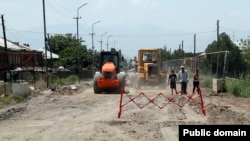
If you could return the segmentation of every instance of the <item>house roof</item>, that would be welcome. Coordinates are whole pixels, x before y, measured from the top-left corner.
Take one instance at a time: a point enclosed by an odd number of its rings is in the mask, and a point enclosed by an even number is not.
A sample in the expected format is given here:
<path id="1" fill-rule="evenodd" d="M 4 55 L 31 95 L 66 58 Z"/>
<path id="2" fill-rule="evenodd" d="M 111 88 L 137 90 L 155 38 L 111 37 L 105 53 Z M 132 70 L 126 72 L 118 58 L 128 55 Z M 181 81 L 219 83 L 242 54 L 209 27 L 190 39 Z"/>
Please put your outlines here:
<path id="1" fill-rule="evenodd" d="M 32 50 L 30 51 L 34 50 L 29 47 L 24 45 L 21 45 L 17 42 L 12 42 L 8 40 L 7 41 L 7 48 L 11 50 L 23 50 L 21 49 Z M 0 47 L 5 47 L 4 40 L 4 39 L 0 37 Z"/>
<path id="2" fill-rule="evenodd" d="M 47 50 L 47 58 L 50 59 L 50 58 L 54 59 L 58 59 L 60 57 L 56 54 L 52 53 L 51 52 Z M 38 50 L 43 52 L 44 58 L 45 56 L 45 49 L 38 49 Z"/>
<path id="3" fill-rule="evenodd" d="M 21 50 L 25 49 L 26 50 L 32 51 L 35 50 L 30 48 L 30 47 L 23 45 L 21 45 L 17 42 L 12 42 L 8 40 L 7 41 L 7 48 L 10 50 Z M 58 59 L 59 57 L 59 56 L 53 53 L 51 54 L 48 50 L 47 53 L 47 57 L 49 60 L 52 56 L 52 59 Z M 5 47 L 4 40 L 4 39 L 0 37 L 0 47 Z M 42 54 L 45 54 L 45 50 L 43 49 L 39 49 L 35 51 L 39 51 L 44 53 Z"/>

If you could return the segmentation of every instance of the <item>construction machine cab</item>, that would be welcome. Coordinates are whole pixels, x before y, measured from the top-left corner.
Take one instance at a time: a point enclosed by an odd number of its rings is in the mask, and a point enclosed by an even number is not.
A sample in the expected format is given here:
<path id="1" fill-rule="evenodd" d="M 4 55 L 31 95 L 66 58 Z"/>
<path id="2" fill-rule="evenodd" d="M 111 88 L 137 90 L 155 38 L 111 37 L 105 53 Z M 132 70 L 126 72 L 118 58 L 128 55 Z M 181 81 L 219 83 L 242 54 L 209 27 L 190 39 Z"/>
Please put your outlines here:
<path id="1" fill-rule="evenodd" d="M 144 51 L 146 52 L 142 51 L 140 56 L 142 57 L 142 61 L 145 62 L 154 62 L 158 60 L 158 56 L 157 52 L 149 51 Z"/>
<path id="2" fill-rule="evenodd" d="M 96 93 L 109 92 L 113 92 L 120 93 L 123 88 L 124 88 L 125 82 L 125 73 L 123 72 L 121 72 L 121 68 L 120 63 L 122 60 L 121 54 L 120 52 L 115 50 L 116 49 L 111 49 L 111 51 L 105 51 L 101 52 L 100 57 L 100 64 L 99 69 L 100 71 L 95 73 L 94 78 L 94 92 Z"/>
<path id="3" fill-rule="evenodd" d="M 113 62 L 115 66 L 117 74 L 118 73 L 121 71 L 120 68 L 120 62 L 122 61 L 122 57 L 121 57 L 119 52 L 114 49 L 111 49 L 111 51 L 102 51 L 100 57 L 100 63 L 99 68 L 100 72 L 102 70 L 102 66 L 107 62 Z"/>
<path id="4" fill-rule="evenodd" d="M 166 77 L 166 73 L 163 69 L 161 65 L 161 60 L 160 49 L 139 49 L 138 52 L 138 58 L 136 66 L 137 70 L 137 77 L 135 83 L 135 87 L 138 88 L 143 85 L 153 85 L 153 84 L 157 85 L 161 85 L 161 87 L 165 87 Z"/>

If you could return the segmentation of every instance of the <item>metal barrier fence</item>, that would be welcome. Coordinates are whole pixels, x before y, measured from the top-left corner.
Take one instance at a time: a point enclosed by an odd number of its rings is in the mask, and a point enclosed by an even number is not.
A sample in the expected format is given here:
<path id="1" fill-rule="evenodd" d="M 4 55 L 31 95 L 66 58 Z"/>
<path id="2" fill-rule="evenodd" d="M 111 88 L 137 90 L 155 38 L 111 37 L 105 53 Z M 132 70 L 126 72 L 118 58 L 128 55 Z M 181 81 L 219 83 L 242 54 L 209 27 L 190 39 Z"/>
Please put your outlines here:
<path id="1" fill-rule="evenodd" d="M 156 96 L 152 98 L 148 97 L 145 93 L 139 93 L 137 96 L 133 97 L 130 95 L 125 94 L 124 88 L 121 92 L 120 97 L 120 101 L 118 114 L 118 118 L 122 117 L 121 116 L 123 107 L 130 103 L 131 103 L 135 104 L 138 108 L 142 109 L 151 104 L 152 104 L 160 109 L 162 109 L 167 106 L 167 105 L 172 104 L 176 105 L 181 108 L 187 104 L 188 102 L 193 101 L 198 102 L 196 103 L 200 105 L 201 112 L 205 115 L 206 115 L 203 99 L 200 86 L 196 89 L 197 93 L 198 94 L 187 95 L 183 94 L 180 90 L 178 93 L 177 91 L 175 95 L 169 97 L 165 95 L 162 93 L 157 94 Z M 146 99 L 146 103 L 141 104 L 141 103 L 135 101 L 139 98 L 143 98 Z M 157 99 L 161 99 L 159 98 L 163 98 L 164 103 L 159 104 L 158 102 L 157 104 Z M 127 102 L 123 102 L 124 98 L 124 96 L 129 99 Z M 185 98 L 184 99 L 180 100 L 181 98 Z"/>
<path id="2" fill-rule="evenodd" d="M 10 79 L 6 80 L 6 71 L 0 71 L 0 95 L 5 94 L 11 94 L 11 84 L 14 83 L 18 83 L 27 82 L 35 87 L 36 87 L 35 83 L 39 80 L 43 80 L 45 84 L 44 88 L 45 86 L 46 88 L 46 72 L 44 71 L 25 70 L 24 70 L 20 70 L 22 71 L 11 71 Z M 74 75 L 78 77 L 80 81 L 84 81 L 84 80 L 93 78 L 93 74 L 91 70 L 83 70 L 78 73 L 74 71 L 70 71 L 62 70 L 60 71 L 50 71 L 48 74 L 48 88 L 52 88 L 53 82 L 56 81 L 55 78 L 59 79 L 66 78 L 69 76 Z"/>

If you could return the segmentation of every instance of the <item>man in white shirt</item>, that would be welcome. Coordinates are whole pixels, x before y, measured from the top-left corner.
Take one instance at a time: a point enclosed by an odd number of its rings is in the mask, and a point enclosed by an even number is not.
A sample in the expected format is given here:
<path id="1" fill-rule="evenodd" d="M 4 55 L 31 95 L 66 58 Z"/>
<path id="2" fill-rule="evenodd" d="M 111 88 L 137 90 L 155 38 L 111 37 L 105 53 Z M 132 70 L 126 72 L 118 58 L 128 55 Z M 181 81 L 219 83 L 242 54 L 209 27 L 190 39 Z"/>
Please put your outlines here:
<path id="1" fill-rule="evenodd" d="M 187 84 L 189 81 L 189 76 L 187 72 L 184 68 L 184 66 L 181 66 L 181 69 L 178 74 L 177 79 L 178 77 L 178 82 L 182 83 L 181 84 L 181 90 L 182 94 L 187 94 L 187 90 L 186 92 L 187 88 Z"/>

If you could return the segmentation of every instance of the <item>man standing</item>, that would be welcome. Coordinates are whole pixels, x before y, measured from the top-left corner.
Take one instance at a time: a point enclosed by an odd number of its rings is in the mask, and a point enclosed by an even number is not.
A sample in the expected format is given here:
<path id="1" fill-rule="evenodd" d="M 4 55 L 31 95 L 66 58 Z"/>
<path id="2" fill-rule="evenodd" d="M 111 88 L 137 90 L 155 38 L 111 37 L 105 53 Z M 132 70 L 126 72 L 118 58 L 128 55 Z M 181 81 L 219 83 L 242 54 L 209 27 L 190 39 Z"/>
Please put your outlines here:
<path id="1" fill-rule="evenodd" d="M 182 83 L 181 84 L 181 90 L 182 94 L 187 94 L 187 90 L 186 92 L 187 88 L 187 84 L 189 80 L 189 76 L 187 72 L 184 68 L 184 66 L 181 66 L 181 69 L 178 74 L 178 82 Z"/>
<path id="2" fill-rule="evenodd" d="M 168 86 L 170 83 L 170 86 L 172 94 L 173 96 L 173 91 L 174 89 L 176 94 L 177 93 L 176 88 L 176 83 L 177 77 L 175 73 L 174 74 L 174 70 L 171 70 L 171 74 L 169 75 L 168 82 Z"/>

